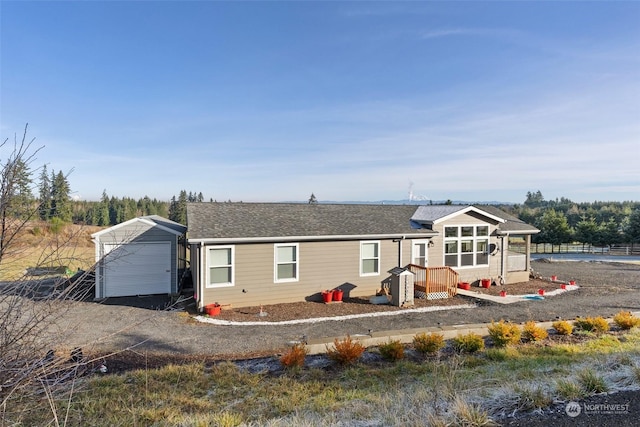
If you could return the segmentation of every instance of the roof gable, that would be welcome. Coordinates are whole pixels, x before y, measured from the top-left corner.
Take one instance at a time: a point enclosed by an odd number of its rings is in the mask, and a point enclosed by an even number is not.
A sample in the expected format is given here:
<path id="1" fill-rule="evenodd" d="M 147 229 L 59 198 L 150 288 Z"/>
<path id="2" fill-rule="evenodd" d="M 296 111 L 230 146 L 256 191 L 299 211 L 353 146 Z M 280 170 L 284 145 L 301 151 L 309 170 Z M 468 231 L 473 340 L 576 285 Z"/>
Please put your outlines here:
<path id="1" fill-rule="evenodd" d="M 429 205 L 427 206 L 419 206 L 412 218 L 415 221 L 419 223 L 431 225 L 446 221 L 456 216 L 470 212 L 474 212 L 499 223 L 504 223 L 505 219 L 495 214 L 471 205 Z"/>
<path id="2" fill-rule="evenodd" d="M 185 226 L 173 221 L 164 218 L 157 215 L 151 215 L 149 216 L 137 217 L 100 231 L 90 235 L 93 239 L 98 238 L 103 235 L 128 226 L 138 223 L 151 227 L 156 227 L 162 230 L 175 235 L 181 235 L 185 233 L 187 229 Z"/>

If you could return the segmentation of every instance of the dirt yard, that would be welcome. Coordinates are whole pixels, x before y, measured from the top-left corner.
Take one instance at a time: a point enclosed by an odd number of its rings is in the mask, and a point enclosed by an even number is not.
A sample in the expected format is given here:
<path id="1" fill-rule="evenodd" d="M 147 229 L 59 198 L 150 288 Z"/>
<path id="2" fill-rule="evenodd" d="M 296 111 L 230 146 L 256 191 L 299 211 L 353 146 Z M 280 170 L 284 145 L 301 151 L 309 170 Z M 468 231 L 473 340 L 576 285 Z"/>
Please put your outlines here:
<path id="1" fill-rule="evenodd" d="M 141 355 L 150 352 L 218 358 L 239 358 L 278 353 L 305 335 L 308 339 L 363 334 L 371 332 L 449 325 L 481 323 L 503 319 L 517 322 L 554 320 L 558 318 L 572 319 L 578 316 L 612 316 L 621 310 L 640 311 L 640 265 L 617 263 L 575 262 L 533 262 L 533 270 L 544 278 L 557 275 L 559 280 L 575 280 L 581 289 L 535 301 L 524 301 L 505 305 L 458 296 L 451 300 L 435 301 L 416 300 L 418 305 L 472 305 L 473 307 L 419 313 L 396 307 L 373 305 L 360 301 L 339 304 L 303 303 L 262 307 L 268 316 L 258 317 L 259 307 L 240 309 L 220 315 L 220 319 L 251 321 L 250 325 L 212 325 L 198 322 L 184 312 L 155 310 L 90 302 L 72 304 L 54 328 L 69 348 L 79 346 L 93 352 L 104 352 L 131 349 Z M 371 316 L 345 320 L 329 320 L 296 324 L 279 324 L 273 322 L 305 317 L 326 317 L 369 312 Z M 542 286 L 559 287 L 544 280 L 522 286 L 521 293 L 530 293 Z M 374 316 L 378 311 L 398 311 L 398 316 Z M 508 292 L 514 294 L 518 291 L 514 289 Z"/>

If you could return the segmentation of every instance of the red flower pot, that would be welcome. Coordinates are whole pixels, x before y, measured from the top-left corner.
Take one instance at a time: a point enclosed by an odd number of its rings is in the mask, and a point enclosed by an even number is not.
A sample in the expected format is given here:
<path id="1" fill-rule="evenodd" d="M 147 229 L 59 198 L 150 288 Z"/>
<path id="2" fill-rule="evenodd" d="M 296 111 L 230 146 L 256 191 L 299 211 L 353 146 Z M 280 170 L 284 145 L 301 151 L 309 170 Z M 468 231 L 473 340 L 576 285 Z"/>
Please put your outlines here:
<path id="1" fill-rule="evenodd" d="M 574 286 L 576 282 L 574 280 L 570 280 L 569 283 L 570 285 Z"/>
<path id="2" fill-rule="evenodd" d="M 460 282 L 458 285 L 459 288 L 462 289 L 466 290 L 470 290 L 470 283 L 466 282 Z"/>
<path id="3" fill-rule="evenodd" d="M 568 285 L 564 284 L 561 284 L 561 289 L 566 289 L 566 286 Z"/>
<path id="4" fill-rule="evenodd" d="M 324 303 L 328 303 L 332 301 L 333 293 L 332 291 L 323 291 L 322 294 L 323 301 Z"/>
<path id="5" fill-rule="evenodd" d="M 555 281 L 557 280 L 557 276 L 556 275 L 552 275 L 551 277 L 551 281 Z"/>
<path id="6" fill-rule="evenodd" d="M 332 295 L 333 302 L 334 301 L 338 302 L 342 301 L 344 291 L 340 289 L 334 289 Z"/>
<path id="7" fill-rule="evenodd" d="M 543 296 L 545 292 L 544 289 L 539 289 L 538 292 L 538 294 L 542 296 L 542 294 Z"/>
<path id="8" fill-rule="evenodd" d="M 489 288 L 491 284 L 491 283 L 490 279 L 482 279 L 481 282 L 481 286 L 484 288 Z"/>
<path id="9" fill-rule="evenodd" d="M 204 307 L 205 309 L 206 314 L 210 316 L 215 316 L 219 315 L 221 310 L 221 306 L 218 304 L 209 304 Z"/>
<path id="10" fill-rule="evenodd" d="M 505 297 L 507 296 L 507 292 L 505 290 L 501 290 L 503 291 L 500 291 L 500 295 L 501 297 Z"/>

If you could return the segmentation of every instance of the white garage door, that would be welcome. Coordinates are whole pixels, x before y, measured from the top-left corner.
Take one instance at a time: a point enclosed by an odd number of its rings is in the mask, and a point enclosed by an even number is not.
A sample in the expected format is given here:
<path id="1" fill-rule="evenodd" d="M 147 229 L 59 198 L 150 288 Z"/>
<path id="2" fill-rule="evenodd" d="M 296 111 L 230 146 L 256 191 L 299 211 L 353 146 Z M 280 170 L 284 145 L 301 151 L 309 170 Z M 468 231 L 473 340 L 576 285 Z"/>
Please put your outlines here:
<path id="1" fill-rule="evenodd" d="M 105 260 L 104 281 L 105 297 L 171 293 L 171 247 L 169 242 L 160 242 L 158 243 L 143 243 L 119 245 L 104 244 L 104 250 L 107 255 Z"/>

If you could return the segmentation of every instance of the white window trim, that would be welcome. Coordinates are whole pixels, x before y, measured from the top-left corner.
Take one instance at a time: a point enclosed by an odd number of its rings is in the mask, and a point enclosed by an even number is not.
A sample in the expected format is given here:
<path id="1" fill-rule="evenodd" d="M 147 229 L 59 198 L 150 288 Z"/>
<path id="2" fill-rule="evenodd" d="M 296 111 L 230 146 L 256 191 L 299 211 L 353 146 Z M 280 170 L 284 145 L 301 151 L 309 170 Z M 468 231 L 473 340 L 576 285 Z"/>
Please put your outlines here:
<path id="1" fill-rule="evenodd" d="M 229 245 L 231 246 L 206 246 L 207 261 L 206 266 L 206 283 L 205 288 L 214 288 L 233 287 L 235 284 L 235 246 Z M 210 283 L 211 278 L 210 275 L 210 270 L 212 267 L 211 262 L 210 251 L 217 249 L 231 249 L 231 282 L 227 283 L 222 283 L 214 284 Z"/>
<path id="2" fill-rule="evenodd" d="M 279 244 L 274 244 L 274 283 L 290 283 L 299 281 L 300 271 L 300 260 L 299 243 L 283 243 Z M 296 257 L 295 266 L 296 264 L 295 273 L 296 278 L 292 278 L 280 279 L 278 277 L 278 248 L 283 247 L 291 247 L 291 246 L 295 247 L 296 253 Z M 291 264 L 289 263 L 281 263 L 284 264 Z"/>
<path id="3" fill-rule="evenodd" d="M 477 254 L 481 252 L 477 252 L 477 242 L 481 240 L 486 240 L 489 248 L 491 241 L 491 228 L 486 224 L 462 224 L 458 225 L 445 225 L 443 229 L 443 248 L 442 246 L 444 265 L 446 265 L 446 256 L 451 254 L 446 253 L 446 242 L 456 241 L 458 250 L 456 266 L 449 266 L 458 269 L 469 269 L 489 266 L 491 262 L 490 258 L 487 258 L 487 264 L 477 264 Z M 473 252 L 465 252 L 464 254 L 472 253 L 474 256 L 472 265 L 461 266 L 462 246 L 462 240 L 472 240 Z M 457 237 L 444 237 L 446 233 L 445 230 L 448 227 L 456 227 L 458 230 Z M 473 236 L 461 236 L 463 226 L 464 227 L 473 227 Z M 477 227 L 488 227 L 488 234 L 485 236 L 477 236 Z"/>
<path id="4" fill-rule="evenodd" d="M 379 240 L 372 240 L 370 241 L 361 241 L 360 244 L 359 268 L 360 272 L 360 277 L 375 276 L 379 276 L 381 268 L 381 246 Z M 377 244 L 378 254 L 377 258 L 378 262 L 378 271 L 374 273 L 363 273 L 363 251 L 362 249 L 364 244 L 371 244 L 373 243 Z"/>
<path id="5" fill-rule="evenodd" d="M 411 263 L 417 265 L 415 261 L 416 259 L 416 255 L 417 255 L 415 247 L 420 244 L 424 244 L 425 246 L 425 267 L 428 266 L 429 252 L 429 244 L 430 240 L 426 239 L 417 239 L 412 241 L 411 250 Z"/>

